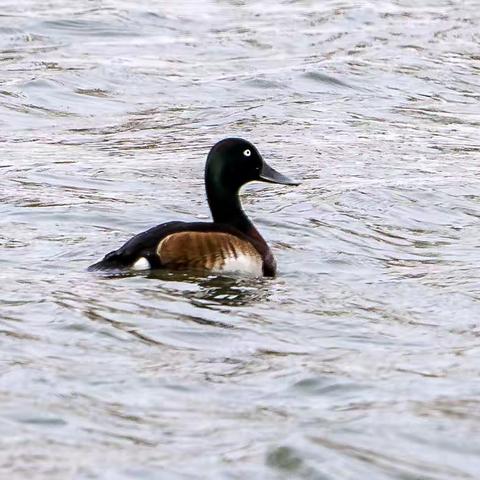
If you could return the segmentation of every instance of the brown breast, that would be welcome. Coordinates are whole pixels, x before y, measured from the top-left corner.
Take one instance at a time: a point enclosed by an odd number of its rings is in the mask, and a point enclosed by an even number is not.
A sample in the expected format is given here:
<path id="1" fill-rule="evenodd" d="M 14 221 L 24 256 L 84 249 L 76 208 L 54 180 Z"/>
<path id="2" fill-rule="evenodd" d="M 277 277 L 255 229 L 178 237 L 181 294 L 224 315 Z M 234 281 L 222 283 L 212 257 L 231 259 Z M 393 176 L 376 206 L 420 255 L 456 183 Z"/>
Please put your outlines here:
<path id="1" fill-rule="evenodd" d="M 262 275 L 263 260 L 260 254 L 251 243 L 232 234 L 221 232 L 206 232 L 186 231 L 169 235 L 160 242 L 157 248 L 157 253 L 163 265 L 168 268 L 177 269 L 197 269 L 219 271 L 242 271 L 252 273 L 256 275 Z"/>

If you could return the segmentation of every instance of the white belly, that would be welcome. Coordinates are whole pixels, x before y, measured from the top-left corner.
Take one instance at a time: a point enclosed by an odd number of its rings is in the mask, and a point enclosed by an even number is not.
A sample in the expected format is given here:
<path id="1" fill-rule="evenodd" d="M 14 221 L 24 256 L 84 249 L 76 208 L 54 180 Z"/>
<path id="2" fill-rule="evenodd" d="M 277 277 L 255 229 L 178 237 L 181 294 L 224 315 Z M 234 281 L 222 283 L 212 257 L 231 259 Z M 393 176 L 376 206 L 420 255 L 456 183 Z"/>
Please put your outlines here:
<path id="1" fill-rule="evenodd" d="M 236 257 L 232 256 L 226 257 L 223 263 L 224 264 L 213 270 L 222 273 L 239 273 L 246 274 L 254 276 L 263 276 L 263 268 L 261 259 L 257 256 L 245 255 L 241 254 Z"/>

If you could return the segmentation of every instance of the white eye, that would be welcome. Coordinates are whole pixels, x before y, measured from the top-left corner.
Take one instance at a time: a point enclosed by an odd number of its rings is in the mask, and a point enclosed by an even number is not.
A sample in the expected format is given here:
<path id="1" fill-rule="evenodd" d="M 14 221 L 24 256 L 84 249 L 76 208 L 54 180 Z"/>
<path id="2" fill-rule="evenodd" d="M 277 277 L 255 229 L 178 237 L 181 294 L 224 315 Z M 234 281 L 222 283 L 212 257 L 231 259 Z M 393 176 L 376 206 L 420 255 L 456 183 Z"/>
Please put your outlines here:
<path id="1" fill-rule="evenodd" d="M 251 151 L 248 149 L 247 149 L 243 152 L 244 156 L 249 157 L 251 156 Z"/>

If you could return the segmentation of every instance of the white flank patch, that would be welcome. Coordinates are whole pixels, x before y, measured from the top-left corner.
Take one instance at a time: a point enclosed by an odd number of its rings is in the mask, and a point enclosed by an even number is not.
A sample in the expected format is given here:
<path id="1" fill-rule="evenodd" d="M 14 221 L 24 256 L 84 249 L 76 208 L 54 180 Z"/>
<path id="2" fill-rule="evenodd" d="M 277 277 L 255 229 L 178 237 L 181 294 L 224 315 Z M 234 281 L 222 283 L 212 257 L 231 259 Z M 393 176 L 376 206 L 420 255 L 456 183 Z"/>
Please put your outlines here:
<path id="1" fill-rule="evenodd" d="M 219 268 L 219 272 L 230 273 L 240 273 L 249 274 L 255 276 L 263 276 L 262 262 L 259 256 L 255 256 L 245 255 L 240 254 L 237 258 L 230 256 L 226 258 L 223 266 Z"/>
<path id="2" fill-rule="evenodd" d="M 151 266 L 148 260 L 144 257 L 140 257 L 131 267 L 131 269 L 136 270 L 147 270 L 151 268 Z"/>

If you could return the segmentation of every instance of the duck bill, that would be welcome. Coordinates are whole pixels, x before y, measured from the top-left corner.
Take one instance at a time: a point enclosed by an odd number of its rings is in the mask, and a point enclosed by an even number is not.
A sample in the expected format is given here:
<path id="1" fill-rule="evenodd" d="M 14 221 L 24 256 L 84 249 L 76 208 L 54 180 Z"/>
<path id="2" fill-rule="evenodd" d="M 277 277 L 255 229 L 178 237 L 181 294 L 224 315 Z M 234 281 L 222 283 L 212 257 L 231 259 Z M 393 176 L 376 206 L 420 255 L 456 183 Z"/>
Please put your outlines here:
<path id="1" fill-rule="evenodd" d="M 265 182 L 280 184 L 296 186 L 300 184 L 300 182 L 295 181 L 275 170 L 266 163 L 264 163 L 261 171 L 259 177 L 259 179 Z"/>

